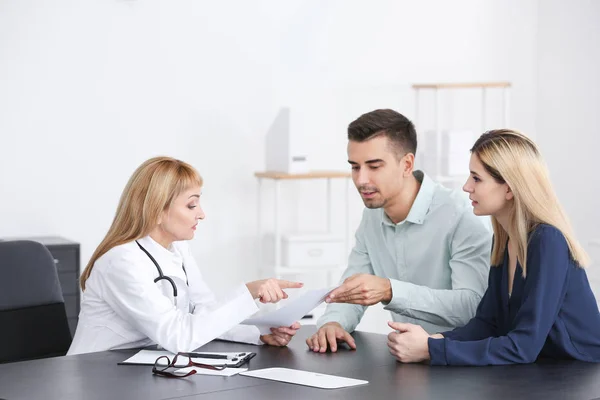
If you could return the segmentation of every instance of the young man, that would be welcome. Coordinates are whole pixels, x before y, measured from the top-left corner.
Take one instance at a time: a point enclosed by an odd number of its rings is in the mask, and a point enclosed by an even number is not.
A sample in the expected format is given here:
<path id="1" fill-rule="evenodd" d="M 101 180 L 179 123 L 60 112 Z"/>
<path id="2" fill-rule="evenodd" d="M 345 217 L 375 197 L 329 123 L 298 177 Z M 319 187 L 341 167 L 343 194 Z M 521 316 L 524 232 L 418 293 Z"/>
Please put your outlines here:
<path id="1" fill-rule="evenodd" d="M 434 182 L 421 171 L 413 171 L 417 142 L 415 128 L 411 121 L 395 111 L 387 109 L 373 111 L 363 115 L 348 126 L 348 160 L 352 167 L 352 177 L 366 207 L 356 235 L 356 243 L 349 257 L 348 267 L 343 276 L 343 284 L 332 292 L 326 300 L 329 304 L 324 315 L 318 320 L 319 331 L 305 342 L 315 352 L 336 351 L 338 341 L 347 343 L 352 349 L 356 347 L 350 333 L 355 329 L 368 306 L 382 302 L 391 313 L 394 321 L 418 324 L 431 333 L 445 331 L 466 324 L 474 315 L 487 284 L 491 245 L 491 231 L 473 214 L 468 200 L 458 192 L 450 190 Z"/>

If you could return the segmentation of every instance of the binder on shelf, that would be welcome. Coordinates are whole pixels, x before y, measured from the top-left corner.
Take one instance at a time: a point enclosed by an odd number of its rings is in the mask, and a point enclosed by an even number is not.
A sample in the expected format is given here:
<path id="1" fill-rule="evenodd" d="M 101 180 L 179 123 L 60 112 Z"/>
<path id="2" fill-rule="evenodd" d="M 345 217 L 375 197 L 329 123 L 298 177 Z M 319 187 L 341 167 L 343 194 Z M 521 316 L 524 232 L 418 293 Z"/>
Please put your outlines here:
<path id="1" fill-rule="evenodd" d="M 274 171 L 294 174 L 305 173 L 309 173 L 307 143 L 303 141 L 301 136 L 297 134 L 293 134 L 291 127 L 291 112 L 290 108 L 284 107 L 279 112 L 268 131 L 266 138 L 266 167 L 267 171 Z"/>

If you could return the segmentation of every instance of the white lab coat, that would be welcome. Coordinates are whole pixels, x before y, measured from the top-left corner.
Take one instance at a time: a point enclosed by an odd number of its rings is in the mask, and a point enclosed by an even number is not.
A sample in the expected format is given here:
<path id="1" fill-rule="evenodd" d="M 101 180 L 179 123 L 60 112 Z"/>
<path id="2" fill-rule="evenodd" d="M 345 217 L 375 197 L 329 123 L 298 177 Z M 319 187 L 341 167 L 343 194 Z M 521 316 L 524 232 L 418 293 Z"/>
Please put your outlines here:
<path id="1" fill-rule="evenodd" d="M 86 284 L 86 289 L 83 293 L 78 325 L 68 355 L 115 349 L 132 348 L 158 344 L 171 352 L 192 351 L 216 338 L 256 344 L 260 344 L 258 327 L 237 324 L 258 311 L 258 307 L 244 284 L 240 285 L 221 302 L 217 302 L 216 298 L 203 279 L 186 242 L 175 242 L 169 251 L 148 236 L 137 241 L 157 260 L 165 276 L 171 277 L 178 287 L 177 308 L 174 304 L 172 286 L 165 280 L 154 283 L 159 271 L 149 258 L 134 241 L 113 248 L 97 260 Z M 188 286 L 182 263 L 187 271 Z"/>

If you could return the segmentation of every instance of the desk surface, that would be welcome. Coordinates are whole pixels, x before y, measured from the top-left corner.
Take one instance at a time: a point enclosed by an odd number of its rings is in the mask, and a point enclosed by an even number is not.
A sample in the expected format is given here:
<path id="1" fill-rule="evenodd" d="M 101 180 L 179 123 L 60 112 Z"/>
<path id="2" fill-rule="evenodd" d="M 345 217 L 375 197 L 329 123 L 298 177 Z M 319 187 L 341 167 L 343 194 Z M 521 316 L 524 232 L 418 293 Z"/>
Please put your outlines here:
<path id="1" fill-rule="evenodd" d="M 304 326 L 287 348 L 248 345 L 215 341 L 201 349 L 216 351 L 254 351 L 259 354 L 249 363 L 250 370 L 276 366 L 287 367 L 368 380 L 368 385 L 345 389 L 327 390 L 288 384 L 241 376 L 226 377 L 208 376 L 193 376 L 183 379 L 171 379 L 153 376 L 149 366 L 116 365 L 136 352 L 131 350 L 113 351 L 0 365 L 0 399 L 144 399 L 212 399 L 216 400 L 285 399 L 396 399 L 593 399 L 600 398 L 600 365 L 573 361 L 545 362 L 527 365 L 488 367 L 433 367 L 418 364 L 403 365 L 395 361 L 388 352 L 385 335 L 356 332 L 354 336 L 357 344 L 357 351 L 342 350 L 335 354 L 316 354 L 308 351 L 304 342 L 305 338 L 314 331 L 314 326 Z"/>

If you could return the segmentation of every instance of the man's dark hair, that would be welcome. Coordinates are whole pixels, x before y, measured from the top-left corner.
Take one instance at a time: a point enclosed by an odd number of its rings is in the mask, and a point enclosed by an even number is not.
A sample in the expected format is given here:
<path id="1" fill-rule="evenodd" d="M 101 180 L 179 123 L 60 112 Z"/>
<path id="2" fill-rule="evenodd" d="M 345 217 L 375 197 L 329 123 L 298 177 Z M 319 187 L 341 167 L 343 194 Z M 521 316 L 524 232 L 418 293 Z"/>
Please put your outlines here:
<path id="1" fill-rule="evenodd" d="M 363 142 L 382 135 L 386 136 L 397 154 L 398 159 L 408 153 L 416 154 L 417 146 L 417 137 L 414 125 L 410 120 L 401 114 L 391 109 L 378 109 L 362 115 L 348 126 L 348 140 L 359 142 Z"/>

